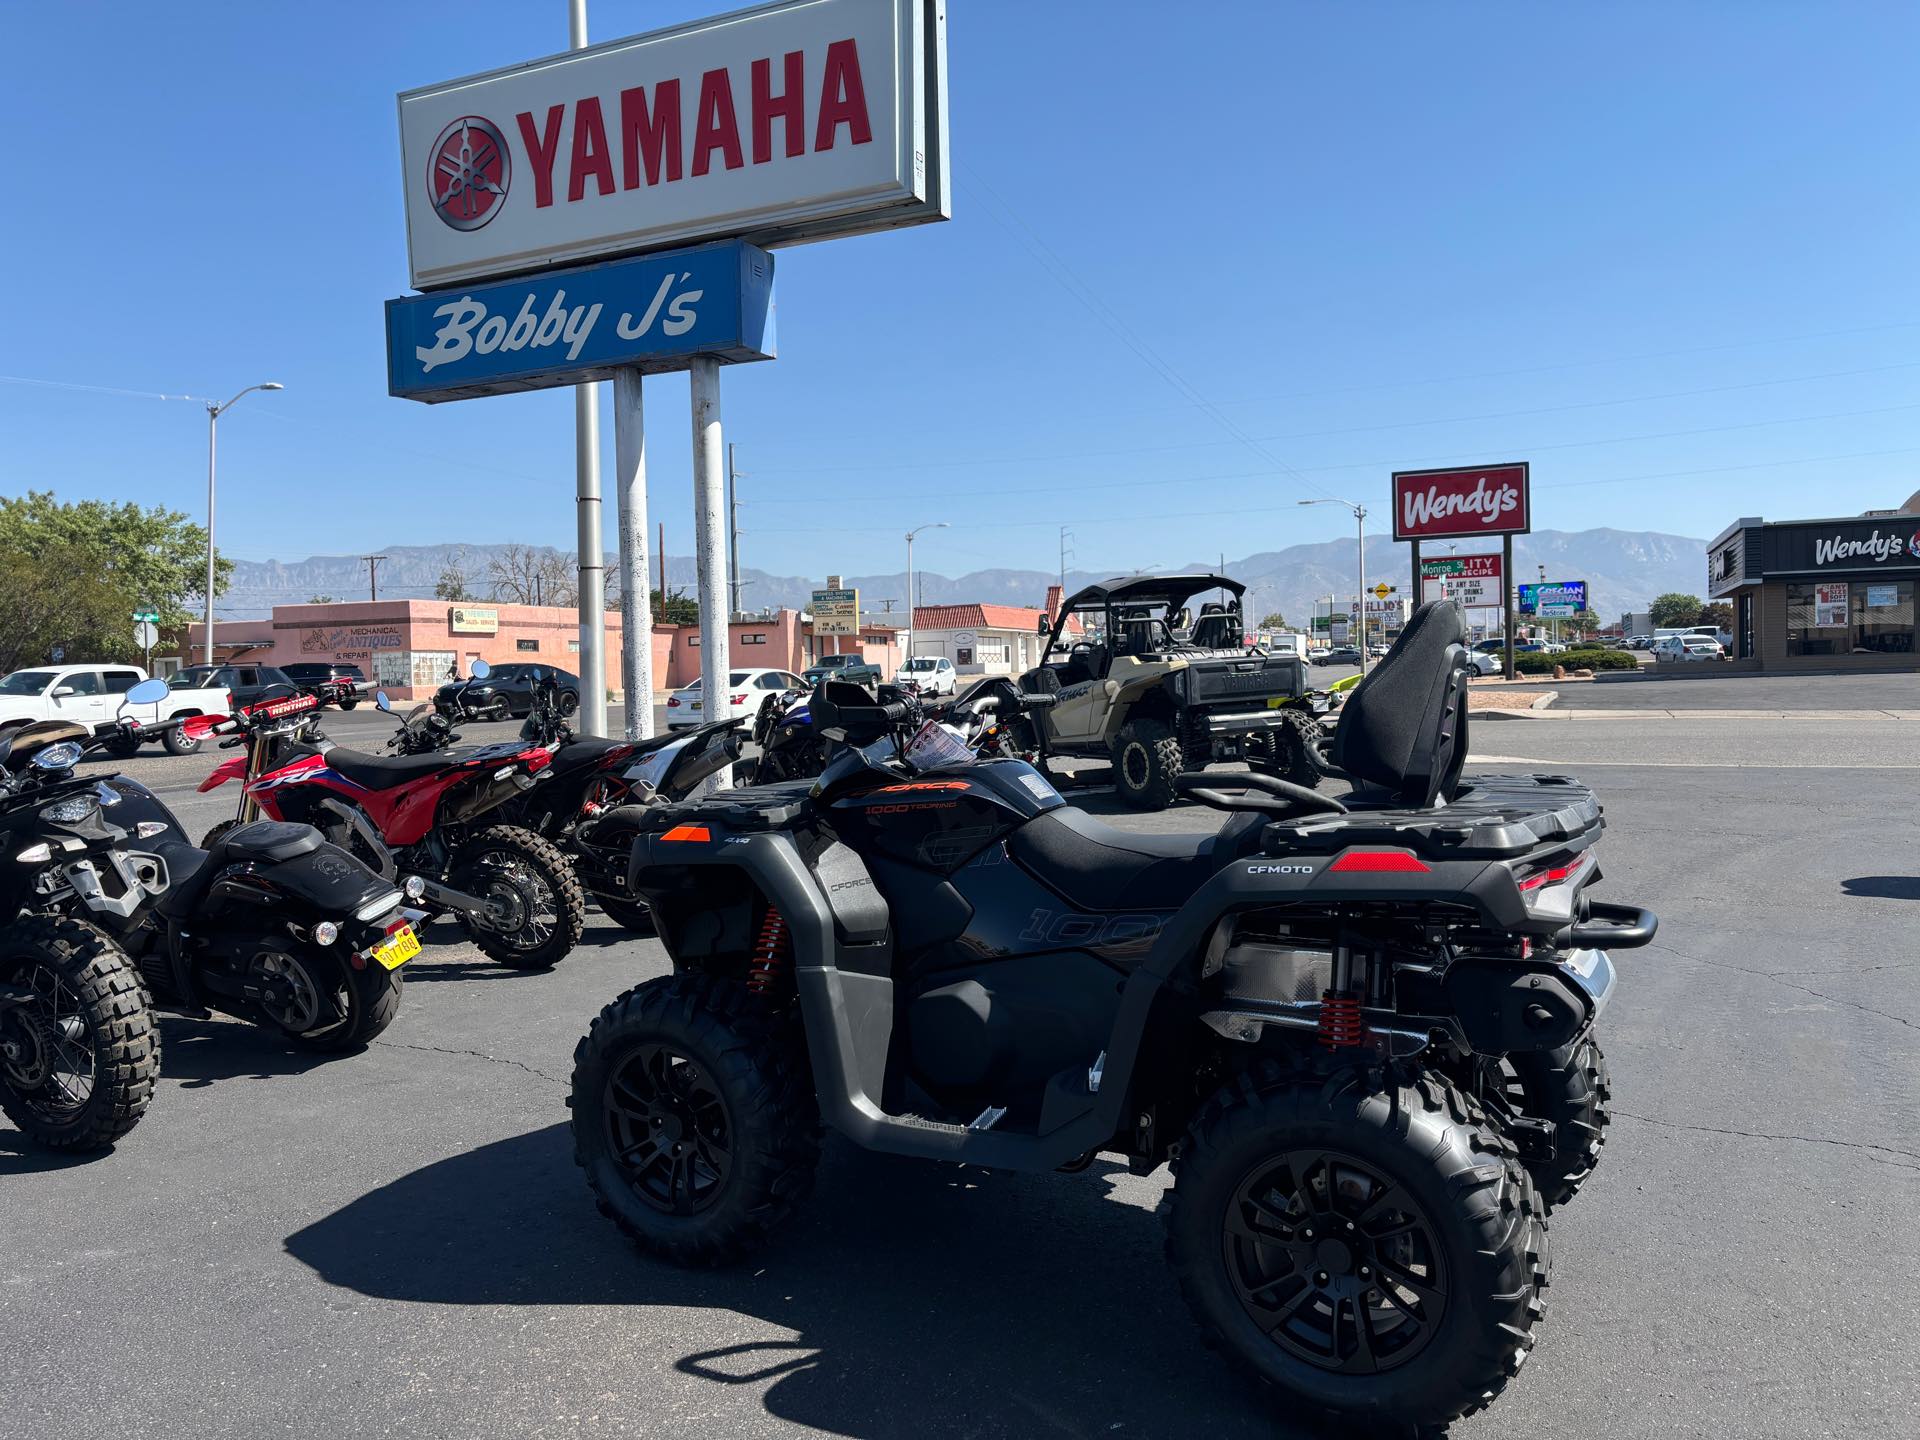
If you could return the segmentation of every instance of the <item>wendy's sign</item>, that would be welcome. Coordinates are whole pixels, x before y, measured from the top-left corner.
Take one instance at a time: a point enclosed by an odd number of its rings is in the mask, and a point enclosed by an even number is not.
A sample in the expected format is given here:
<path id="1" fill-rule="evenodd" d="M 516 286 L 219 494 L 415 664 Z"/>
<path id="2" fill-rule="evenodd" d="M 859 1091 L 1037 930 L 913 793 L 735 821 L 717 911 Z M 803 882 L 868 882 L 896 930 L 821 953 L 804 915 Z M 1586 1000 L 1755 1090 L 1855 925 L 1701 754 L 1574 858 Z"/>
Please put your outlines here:
<path id="1" fill-rule="evenodd" d="M 1530 531 L 1530 491 L 1529 464 L 1521 463 L 1393 473 L 1393 536 L 1397 541 L 1520 534 Z"/>

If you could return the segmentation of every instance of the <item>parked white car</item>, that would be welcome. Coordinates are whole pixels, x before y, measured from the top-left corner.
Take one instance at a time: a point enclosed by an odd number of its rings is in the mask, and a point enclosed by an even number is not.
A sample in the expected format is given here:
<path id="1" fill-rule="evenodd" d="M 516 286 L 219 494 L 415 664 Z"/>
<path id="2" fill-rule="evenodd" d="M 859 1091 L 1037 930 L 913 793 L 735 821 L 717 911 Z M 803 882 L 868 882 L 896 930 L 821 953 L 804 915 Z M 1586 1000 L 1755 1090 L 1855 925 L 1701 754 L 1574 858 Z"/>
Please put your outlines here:
<path id="1" fill-rule="evenodd" d="M 167 699 L 156 704 L 128 705 L 122 698 L 147 675 L 140 666 L 128 664 L 83 664 L 34 667 L 13 672 L 0 680 L 0 732 L 34 721 L 59 720 L 79 724 L 96 734 L 117 728 L 124 716 L 137 727 L 128 733 L 128 753 L 139 747 L 139 728 L 154 728 L 165 721 L 199 713 L 226 713 L 227 692 L 208 689 L 170 691 Z M 164 733 L 164 742 L 172 754 L 191 754 L 201 742 L 182 736 L 177 730 Z"/>
<path id="2" fill-rule="evenodd" d="M 1722 661 L 1726 659 L 1725 651 L 1717 640 L 1701 636 L 1676 636 L 1665 637 L 1655 645 L 1653 654 L 1657 663 L 1676 663 Z"/>
<path id="3" fill-rule="evenodd" d="M 911 658 L 896 671 L 892 681 L 896 686 L 911 682 L 919 687 L 919 695 L 930 697 L 954 694 L 957 688 L 957 673 L 952 662 L 944 657 L 915 656 Z"/>
<path id="4" fill-rule="evenodd" d="M 1467 652 L 1467 659 L 1470 667 L 1476 675 L 1483 676 L 1497 675 L 1501 673 L 1504 661 L 1503 653 L 1476 649 Z"/>
<path id="5" fill-rule="evenodd" d="M 716 706 L 706 707 L 700 678 L 670 694 L 667 701 L 667 722 L 669 730 L 690 728 L 717 719 L 754 718 L 767 695 L 802 686 L 800 678 L 790 672 L 767 668 L 731 670 L 727 693 Z"/>

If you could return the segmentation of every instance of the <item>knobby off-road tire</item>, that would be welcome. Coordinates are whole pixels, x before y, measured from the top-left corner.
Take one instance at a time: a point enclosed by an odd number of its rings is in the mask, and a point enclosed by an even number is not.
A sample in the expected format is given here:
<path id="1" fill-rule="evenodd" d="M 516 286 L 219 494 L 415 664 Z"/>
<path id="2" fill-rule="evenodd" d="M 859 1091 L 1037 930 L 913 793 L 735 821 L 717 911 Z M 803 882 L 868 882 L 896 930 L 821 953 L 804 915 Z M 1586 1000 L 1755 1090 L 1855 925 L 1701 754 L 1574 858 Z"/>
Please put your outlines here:
<path id="1" fill-rule="evenodd" d="M 792 1013 L 777 1014 L 739 982 L 688 972 L 647 981 L 606 1006 L 575 1050 L 570 1105 L 575 1154 L 601 1211 L 645 1251 L 682 1265 L 724 1264 L 762 1245 L 812 1191 L 819 1152 L 819 1121 L 798 1020 Z"/>
<path id="2" fill-rule="evenodd" d="M 452 882 L 456 888 L 488 898 L 487 865 L 482 863 L 489 855 L 511 858 L 549 896 L 551 916 L 529 919 L 527 924 L 508 930 L 488 928 L 462 917 L 462 924 L 477 947 L 497 963 L 520 969 L 547 969 L 558 963 L 578 944 L 586 925 L 586 895 L 570 862 L 558 848 L 535 832 L 520 826 L 491 826 L 464 844 L 453 865 Z M 518 887 L 509 883 L 508 890 L 518 892 Z"/>
<path id="3" fill-rule="evenodd" d="M 1368 1433 L 1441 1424 L 1489 1404 L 1520 1369 L 1543 1311 L 1550 1259 L 1541 1204 L 1511 1142 L 1479 1104 L 1440 1076 L 1418 1071 L 1379 1088 L 1358 1072 L 1295 1084 L 1271 1066 L 1224 1087 L 1196 1116 L 1164 1207 L 1169 1262 L 1207 1338 L 1297 1405 Z M 1335 1353 L 1362 1366 L 1362 1321 L 1374 1371 L 1345 1373 L 1304 1352 Z M 1298 1201 L 1317 1186 L 1337 1197 L 1317 1216 Z"/>
<path id="4" fill-rule="evenodd" d="M 61 1103 L 43 1084 L 27 1091 L 17 1087 L 18 1065 L 34 1069 L 34 1060 L 23 1052 L 17 1061 L 0 1060 L 0 1108 L 22 1132 L 50 1148 L 79 1151 L 103 1148 L 133 1129 L 149 1104 L 160 1070 L 160 1037 L 148 996 L 132 961 L 117 944 L 88 924 L 62 917 L 35 916 L 12 922 L 0 934 L 0 982 L 57 987 L 59 1019 L 80 1022 L 81 1041 L 92 1053 L 91 1091 L 76 1103 Z M 50 1017 L 37 1005 L 28 1013 L 17 1010 L 0 1017 L 0 1034 L 17 1043 L 23 1038 L 22 1022 L 40 1028 Z M 36 1049 L 46 1043 L 43 1031 L 34 1042 Z"/>
<path id="5" fill-rule="evenodd" d="M 1546 1121 L 1553 1127 L 1554 1160 L 1529 1163 L 1528 1168 L 1545 1204 L 1556 1209 L 1571 1200 L 1598 1164 L 1610 1116 L 1610 1076 L 1599 1042 L 1590 1035 L 1559 1050 L 1509 1054 L 1505 1063 L 1512 1073 L 1507 1097 L 1525 1116 Z"/>
<path id="6" fill-rule="evenodd" d="M 1314 716 L 1298 712 L 1281 712 L 1279 724 L 1265 733 L 1265 754 L 1254 762 L 1256 768 L 1275 777 L 1314 790 L 1326 779 L 1327 772 L 1315 756 L 1313 747 L 1321 742 L 1324 734 L 1320 721 Z"/>
<path id="7" fill-rule="evenodd" d="M 239 825 L 238 820 L 228 820 L 216 824 L 203 836 L 199 848 L 205 851 L 212 851 L 218 842 Z"/>
<path id="8" fill-rule="evenodd" d="M 1149 718 L 1129 722 L 1119 730 L 1113 745 L 1115 787 L 1122 801 L 1142 810 L 1162 810 L 1172 805 L 1177 797 L 1176 781 L 1183 768 L 1183 755 L 1179 740 L 1164 723 Z"/>

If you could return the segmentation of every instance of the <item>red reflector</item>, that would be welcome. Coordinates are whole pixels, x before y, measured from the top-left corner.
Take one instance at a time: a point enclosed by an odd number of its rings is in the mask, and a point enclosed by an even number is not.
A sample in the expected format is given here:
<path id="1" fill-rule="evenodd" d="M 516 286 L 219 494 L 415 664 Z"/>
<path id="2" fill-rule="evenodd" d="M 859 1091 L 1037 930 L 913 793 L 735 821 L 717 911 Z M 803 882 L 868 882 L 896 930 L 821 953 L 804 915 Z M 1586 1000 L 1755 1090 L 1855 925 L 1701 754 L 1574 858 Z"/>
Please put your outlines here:
<path id="1" fill-rule="evenodd" d="M 682 824 L 671 828 L 661 836 L 662 841 L 677 842 L 710 842 L 711 837 L 708 827 Z"/>
<path id="2" fill-rule="evenodd" d="M 1341 855 L 1328 869 L 1328 873 L 1429 873 L 1431 868 L 1409 853 L 1395 850 L 1377 851 L 1349 851 Z"/>
<path id="3" fill-rule="evenodd" d="M 1558 884 L 1567 880 L 1577 873 L 1586 863 L 1586 857 L 1582 856 L 1566 865 L 1542 870 L 1518 882 L 1518 888 L 1523 892 L 1528 892 L 1549 884 Z"/>

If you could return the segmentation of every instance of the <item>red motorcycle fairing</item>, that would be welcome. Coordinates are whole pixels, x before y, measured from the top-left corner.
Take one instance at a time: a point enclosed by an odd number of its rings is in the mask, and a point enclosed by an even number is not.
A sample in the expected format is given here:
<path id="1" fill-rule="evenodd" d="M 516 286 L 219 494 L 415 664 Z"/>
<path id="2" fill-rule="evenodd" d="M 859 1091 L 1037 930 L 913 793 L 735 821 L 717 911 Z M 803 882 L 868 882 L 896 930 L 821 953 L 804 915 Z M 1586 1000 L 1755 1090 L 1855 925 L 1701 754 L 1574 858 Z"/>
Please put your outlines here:
<path id="1" fill-rule="evenodd" d="M 307 755 L 252 782 L 248 787 L 264 813 L 275 819 L 301 819 L 305 816 L 286 814 L 287 787 L 310 786 L 338 795 L 367 813 L 388 846 L 403 847 L 420 842 L 433 828 L 440 801 L 451 788 L 479 772 L 506 764 L 524 763 L 530 773 L 538 773 L 552 762 L 546 748 L 507 742 L 448 757 L 448 767 L 388 789 L 368 789 L 328 765 L 326 755 Z"/>
<path id="2" fill-rule="evenodd" d="M 198 791 L 204 793 L 210 791 L 231 780 L 244 780 L 247 768 L 247 759 L 242 753 L 220 763 L 198 787 Z"/>

